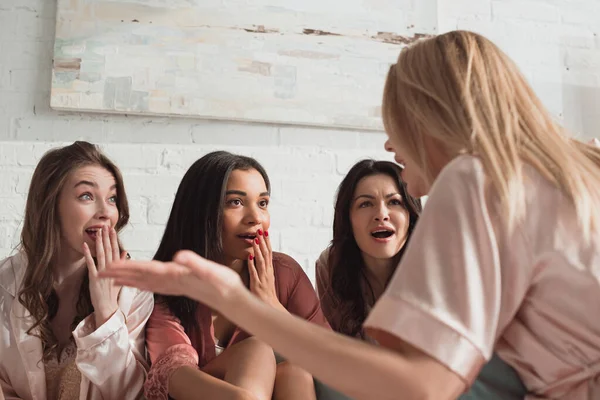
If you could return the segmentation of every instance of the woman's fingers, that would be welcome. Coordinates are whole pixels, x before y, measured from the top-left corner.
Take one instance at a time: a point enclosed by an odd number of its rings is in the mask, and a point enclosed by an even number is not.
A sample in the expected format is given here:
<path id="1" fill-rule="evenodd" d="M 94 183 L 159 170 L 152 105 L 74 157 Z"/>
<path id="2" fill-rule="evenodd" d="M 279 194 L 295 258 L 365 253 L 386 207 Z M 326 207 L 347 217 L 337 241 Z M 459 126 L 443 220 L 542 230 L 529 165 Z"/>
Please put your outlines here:
<path id="1" fill-rule="evenodd" d="M 265 236 L 265 232 L 259 229 L 259 235 L 258 237 L 259 241 L 259 245 L 260 251 L 264 260 L 268 262 L 270 255 L 269 249 L 267 243 L 267 237 Z"/>
<path id="2" fill-rule="evenodd" d="M 182 293 L 183 287 L 181 277 L 181 275 L 190 275 L 190 270 L 186 267 L 172 263 L 164 263 L 156 261 L 133 261 L 123 260 L 112 263 L 109 267 L 99 273 L 100 278 L 109 278 L 113 279 L 116 285 L 129 286 L 164 294 L 177 294 Z"/>
<path id="3" fill-rule="evenodd" d="M 260 235 L 255 238 L 253 243 L 254 261 L 260 282 L 264 280 L 265 271 L 266 271 L 265 261 L 260 245 L 260 241 L 264 241 Z"/>
<path id="4" fill-rule="evenodd" d="M 104 261 L 104 265 L 102 265 L 102 268 L 106 267 L 106 265 L 111 263 L 113 259 L 111 239 L 110 236 L 110 232 L 111 228 L 105 225 L 102 229 L 102 239 L 104 255 L 105 260 Z"/>
<path id="5" fill-rule="evenodd" d="M 120 250 L 117 233 L 114 227 L 108 229 L 110 229 L 110 239 L 112 254 L 112 261 L 115 261 L 120 259 Z"/>
<path id="6" fill-rule="evenodd" d="M 272 273 L 273 269 L 272 254 L 272 249 L 270 237 L 268 231 L 264 231 L 264 241 L 266 249 L 264 255 L 265 253 L 265 259 L 268 260 L 267 267 L 269 273 Z"/>
<path id="7" fill-rule="evenodd" d="M 248 266 L 250 281 L 250 286 L 251 290 L 254 286 L 260 285 L 260 281 L 258 273 L 254 262 L 254 258 L 253 255 L 249 255 L 248 262 Z"/>
<path id="8" fill-rule="evenodd" d="M 88 245 L 84 241 L 83 246 L 83 250 L 84 256 L 88 270 L 88 273 L 92 276 L 96 276 L 97 274 L 97 269 L 90 250 Z"/>
<path id="9" fill-rule="evenodd" d="M 224 284 L 228 285 L 234 283 L 241 283 L 241 281 L 238 274 L 231 269 L 215 262 L 206 259 L 202 257 L 190 250 L 184 250 L 177 252 L 173 260 L 176 263 L 187 267 L 193 275 L 212 284 Z"/>
<path id="10" fill-rule="evenodd" d="M 96 258 L 97 262 L 96 269 L 100 271 L 104 269 L 106 264 L 105 265 L 106 260 L 103 240 L 104 230 L 106 228 L 100 228 L 100 231 L 96 235 L 96 239 L 95 243 L 96 247 Z"/>

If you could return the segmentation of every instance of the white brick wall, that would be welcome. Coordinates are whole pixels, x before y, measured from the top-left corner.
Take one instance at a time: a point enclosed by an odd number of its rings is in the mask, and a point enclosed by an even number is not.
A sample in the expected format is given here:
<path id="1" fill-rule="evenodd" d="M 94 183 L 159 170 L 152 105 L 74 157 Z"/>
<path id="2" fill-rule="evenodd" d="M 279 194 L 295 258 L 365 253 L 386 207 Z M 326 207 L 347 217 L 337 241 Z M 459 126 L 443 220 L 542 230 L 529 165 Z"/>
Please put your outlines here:
<path id="1" fill-rule="evenodd" d="M 391 156 L 383 151 L 384 134 L 376 133 L 181 119 L 156 118 L 152 119 L 118 115 L 81 115 L 55 112 L 48 108 L 50 72 L 54 30 L 55 2 L 40 0 L 2 0 L 0 4 L 0 258 L 10 253 L 18 243 L 27 190 L 32 172 L 41 155 L 50 148 L 83 139 L 101 144 L 105 151 L 121 168 L 125 178 L 131 211 L 131 223 L 123 236 L 124 242 L 135 258 L 152 257 L 162 235 L 176 189 L 185 170 L 198 158 L 212 150 L 221 149 L 256 157 L 268 169 L 273 185 L 271 234 L 275 248 L 290 254 L 302 264 L 312 278 L 314 261 L 330 239 L 335 189 L 349 166 L 358 159 L 369 156 L 391 160 Z"/>
<path id="2" fill-rule="evenodd" d="M 600 2 L 596 0 L 438 0 L 438 28 L 440 32 L 456 29 L 472 30 L 485 35 L 499 45 L 519 66 L 545 104 L 558 119 L 578 137 L 596 137 L 600 120 L 600 63 Z"/>
<path id="3" fill-rule="evenodd" d="M 81 115 L 53 112 L 48 106 L 55 10 L 55 2 L 46 0 L 0 0 L 0 257 L 7 255 L 18 242 L 26 192 L 34 166 L 48 148 L 80 139 L 98 142 L 123 170 L 131 206 L 131 225 L 124 235 L 124 243 L 136 258 L 150 257 L 158 245 L 177 185 L 187 167 L 203 154 L 218 148 L 253 156 L 265 165 L 273 181 L 272 232 L 275 247 L 292 255 L 305 267 L 312 279 L 314 260 L 329 241 L 331 233 L 333 196 L 339 181 L 352 163 L 363 157 L 392 158 L 382 150 L 385 135 L 374 133 L 179 119 L 149 119 L 118 115 Z M 551 110 L 575 131 L 590 136 L 595 135 L 600 116 L 597 112 L 600 98 L 600 21 L 597 17 L 600 5 L 596 0 L 501 1 L 479 0 L 438 0 L 438 9 L 429 11 L 437 16 L 440 32 L 458 28 L 479 31 L 494 40 L 516 60 Z"/>

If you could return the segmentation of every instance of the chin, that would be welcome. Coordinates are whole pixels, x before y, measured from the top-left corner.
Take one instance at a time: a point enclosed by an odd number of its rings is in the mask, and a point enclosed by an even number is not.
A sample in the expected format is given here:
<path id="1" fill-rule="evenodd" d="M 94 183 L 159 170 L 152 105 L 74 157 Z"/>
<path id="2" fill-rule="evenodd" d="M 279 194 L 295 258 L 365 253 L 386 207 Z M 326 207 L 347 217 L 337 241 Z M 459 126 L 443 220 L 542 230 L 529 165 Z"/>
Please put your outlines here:
<path id="1" fill-rule="evenodd" d="M 366 253 L 373 258 L 382 260 L 389 259 L 393 258 L 397 253 L 392 250 L 386 250 L 378 249 L 375 251 L 364 252 Z"/>

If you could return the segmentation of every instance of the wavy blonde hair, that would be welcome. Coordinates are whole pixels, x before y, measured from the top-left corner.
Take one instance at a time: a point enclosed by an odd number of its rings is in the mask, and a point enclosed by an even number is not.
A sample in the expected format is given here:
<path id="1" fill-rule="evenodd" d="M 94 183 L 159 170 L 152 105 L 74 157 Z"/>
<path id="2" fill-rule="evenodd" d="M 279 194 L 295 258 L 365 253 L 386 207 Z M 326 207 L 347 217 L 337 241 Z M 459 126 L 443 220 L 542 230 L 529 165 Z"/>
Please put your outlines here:
<path id="1" fill-rule="evenodd" d="M 476 155 L 483 164 L 490 182 L 499 195 L 501 204 L 508 217 L 509 230 L 523 215 L 525 196 L 523 166 L 528 163 L 565 194 L 573 203 L 584 235 L 589 239 L 596 220 L 600 217 L 600 149 L 570 138 L 566 131 L 555 122 L 513 62 L 494 44 L 480 35 L 465 31 L 455 31 L 420 41 L 402 50 L 396 64 L 391 66 L 385 84 L 383 100 L 383 119 L 386 130 L 403 151 L 403 155 L 418 165 L 426 182 L 430 185 L 436 177 L 427 151 L 426 142 L 439 144 L 448 157 L 452 158 L 460 154 Z"/>

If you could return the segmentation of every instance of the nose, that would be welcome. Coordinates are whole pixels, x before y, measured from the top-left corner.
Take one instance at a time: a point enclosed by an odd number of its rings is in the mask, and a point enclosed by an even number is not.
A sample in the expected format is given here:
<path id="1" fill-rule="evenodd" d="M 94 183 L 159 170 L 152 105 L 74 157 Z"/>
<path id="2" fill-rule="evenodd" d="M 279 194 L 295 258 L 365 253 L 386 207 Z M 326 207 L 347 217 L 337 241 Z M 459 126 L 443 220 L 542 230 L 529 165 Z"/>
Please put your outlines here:
<path id="1" fill-rule="evenodd" d="M 251 207 L 247 207 L 245 216 L 244 221 L 246 224 L 254 226 L 255 225 L 259 225 L 263 223 L 262 213 L 258 206 L 253 206 Z"/>
<path id="2" fill-rule="evenodd" d="M 388 207 L 384 204 L 383 204 L 379 206 L 375 215 L 375 220 L 380 222 L 383 221 L 389 221 L 389 212 Z"/>
<path id="3" fill-rule="evenodd" d="M 102 200 L 98 200 L 97 204 L 96 215 L 95 213 L 95 218 L 104 222 L 109 221 L 110 221 L 110 209 L 108 205 Z"/>
<path id="4" fill-rule="evenodd" d="M 384 144 L 384 149 L 388 152 L 394 152 L 393 148 L 392 147 L 389 139 L 387 139 Z"/>

